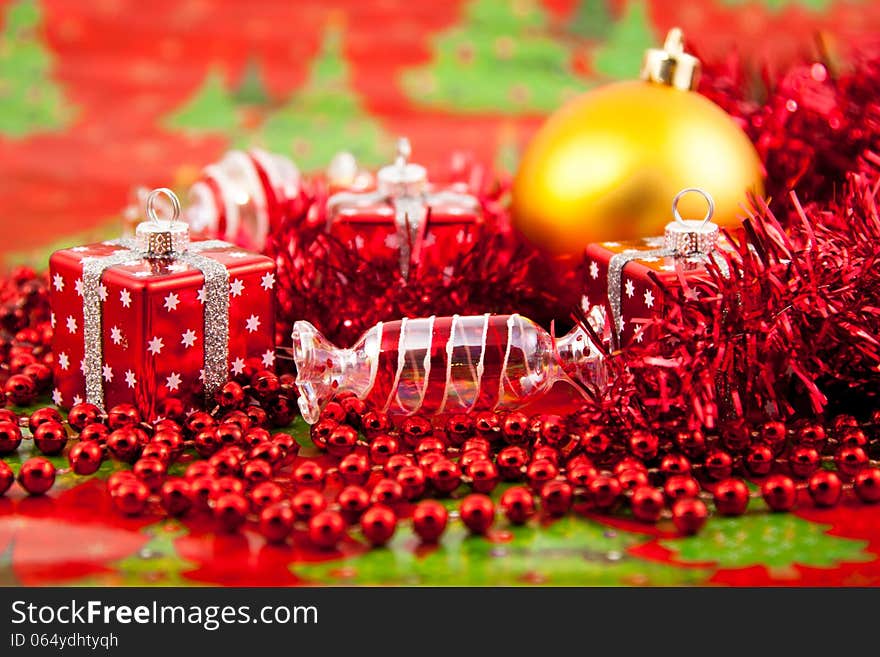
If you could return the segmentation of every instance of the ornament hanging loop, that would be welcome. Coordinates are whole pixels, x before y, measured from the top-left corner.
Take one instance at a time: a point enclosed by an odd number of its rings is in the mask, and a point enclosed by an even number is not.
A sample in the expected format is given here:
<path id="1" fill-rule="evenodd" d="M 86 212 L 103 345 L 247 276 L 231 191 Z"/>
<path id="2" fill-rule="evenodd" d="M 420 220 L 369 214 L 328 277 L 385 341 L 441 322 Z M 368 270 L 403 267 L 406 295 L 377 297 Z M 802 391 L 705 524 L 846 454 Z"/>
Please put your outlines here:
<path id="1" fill-rule="evenodd" d="M 687 221 L 694 221 L 683 219 L 678 208 L 679 203 L 682 197 L 689 193 L 696 193 L 703 197 L 707 204 L 707 211 L 700 225 L 701 229 L 705 227 L 711 220 L 714 215 L 715 209 L 715 205 L 713 197 L 707 192 L 700 188 L 685 188 L 678 193 L 673 199 L 672 204 L 673 215 L 676 221 L 688 225 Z"/>
<path id="2" fill-rule="evenodd" d="M 719 227 L 711 221 L 715 210 L 714 200 L 710 194 L 701 188 L 684 188 L 674 198 L 672 204 L 672 212 L 675 220 L 667 224 L 665 232 L 665 247 L 678 255 L 688 256 L 692 255 L 707 254 L 715 248 L 719 234 Z M 707 211 L 702 220 L 687 220 L 682 217 L 678 207 L 681 198 L 689 193 L 696 193 L 703 197 L 707 204 Z"/>
<path id="3" fill-rule="evenodd" d="M 181 209 L 180 201 L 177 196 L 172 190 L 163 187 L 152 190 L 146 198 L 146 214 L 148 220 L 139 224 L 136 229 L 136 235 L 140 251 L 148 258 L 167 258 L 184 253 L 187 249 L 189 241 L 189 229 L 187 224 L 179 220 Z M 156 209 L 156 203 L 159 196 L 164 196 L 171 202 L 171 216 L 163 221 L 159 219 Z"/>

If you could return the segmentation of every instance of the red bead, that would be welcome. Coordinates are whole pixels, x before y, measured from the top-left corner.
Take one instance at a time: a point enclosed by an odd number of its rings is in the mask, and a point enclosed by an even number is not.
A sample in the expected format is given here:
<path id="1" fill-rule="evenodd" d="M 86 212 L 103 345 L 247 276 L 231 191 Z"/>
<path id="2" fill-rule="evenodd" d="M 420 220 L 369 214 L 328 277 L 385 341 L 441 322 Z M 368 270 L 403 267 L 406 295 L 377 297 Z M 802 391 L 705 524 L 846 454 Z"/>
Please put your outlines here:
<path id="1" fill-rule="evenodd" d="M 370 459 L 372 463 L 379 465 L 383 465 L 387 463 L 389 459 L 399 451 L 399 445 L 397 439 L 389 435 L 382 434 L 373 438 L 369 448 Z"/>
<path id="2" fill-rule="evenodd" d="M 104 424 L 94 422 L 86 425 L 81 431 L 79 436 L 81 441 L 93 441 L 105 444 L 111 430 Z"/>
<path id="3" fill-rule="evenodd" d="M 15 423 L 4 420 L 0 422 L 0 456 L 11 454 L 17 450 L 21 443 L 22 439 L 22 435 L 20 427 Z"/>
<path id="4" fill-rule="evenodd" d="M 818 469 L 821 461 L 820 455 L 817 450 L 811 447 L 797 447 L 792 452 L 789 458 L 789 463 L 792 473 L 796 476 L 802 478 L 807 478 Z"/>
<path id="5" fill-rule="evenodd" d="M 294 485 L 300 488 L 310 487 L 313 488 L 322 488 L 324 483 L 324 470 L 319 464 L 312 460 L 305 460 L 294 469 L 291 479 Z"/>
<path id="6" fill-rule="evenodd" d="M 400 483 L 393 479 L 387 478 L 378 481 L 372 489 L 371 500 L 372 504 L 382 504 L 388 506 L 392 506 L 402 502 L 404 495 L 404 490 Z M 403 467 L 397 474 L 406 470 Z"/>
<path id="7" fill-rule="evenodd" d="M 291 504 L 295 517 L 299 520 L 307 520 L 326 508 L 326 502 L 322 494 L 316 490 L 307 488 L 296 493 L 291 500 Z"/>
<path id="8" fill-rule="evenodd" d="M 370 475 L 370 465 L 367 457 L 362 454 L 352 453 L 344 457 L 340 463 L 338 469 L 341 476 L 346 484 L 353 484 L 362 485 L 366 482 Z"/>
<path id="9" fill-rule="evenodd" d="M 684 535 L 692 535 L 697 533 L 704 525 L 708 517 L 708 510 L 704 502 L 700 499 L 688 498 L 676 500 L 672 507 L 672 517 L 674 525 L 679 532 Z"/>
<path id="10" fill-rule="evenodd" d="M 843 447 L 836 451 L 834 459 L 838 470 L 848 476 L 852 476 L 868 464 L 869 460 L 865 450 L 860 447 Z"/>
<path id="11" fill-rule="evenodd" d="M 321 411 L 319 417 L 319 423 L 331 423 L 334 425 L 345 421 L 347 413 L 340 402 L 334 401 L 329 401 Z"/>
<path id="12" fill-rule="evenodd" d="M 364 401 L 356 397 L 352 396 L 346 398 L 341 401 L 343 408 L 346 412 L 346 421 L 355 426 L 360 426 L 361 422 L 361 418 L 367 411 L 367 406 Z"/>
<path id="13" fill-rule="evenodd" d="M 443 455 L 446 451 L 446 445 L 438 438 L 434 436 L 430 436 L 421 440 L 420 440 L 415 449 L 415 454 L 419 456 L 430 453 L 437 453 Z"/>
<path id="14" fill-rule="evenodd" d="M 682 475 L 689 474 L 691 470 L 691 463 L 683 454 L 667 454 L 662 459 L 659 468 L 661 474 L 667 477 L 677 475 Z"/>
<path id="15" fill-rule="evenodd" d="M 240 426 L 236 423 L 225 421 L 216 426 L 213 430 L 217 440 L 221 447 L 234 446 L 243 444 L 243 438 L 244 434 Z"/>
<path id="16" fill-rule="evenodd" d="M 320 420 L 311 427 L 310 432 L 310 438 L 315 446 L 322 450 L 326 450 L 327 446 L 327 440 L 334 430 L 338 425 L 338 421 L 327 419 L 325 420 Z"/>
<path id="17" fill-rule="evenodd" d="M 480 411 L 474 415 L 474 429 L 478 436 L 485 438 L 489 440 L 494 440 L 501 430 L 501 422 L 499 417 L 494 411 Z"/>
<path id="18" fill-rule="evenodd" d="M 246 463 L 242 470 L 242 475 L 248 486 L 252 487 L 268 481 L 272 478 L 272 468 L 270 464 L 263 460 L 254 460 Z"/>
<path id="19" fill-rule="evenodd" d="M 270 434 L 268 430 L 262 427 L 251 427 L 245 434 L 243 440 L 244 444 L 252 448 L 261 443 L 270 441 Z"/>
<path id="20" fill-rule="evenodd" d="M 461 483 L 461 473 L 458 465 L 447 459 L 442 459 L 431 464 L 428 470 L 428 478 L 433 488 L 440 494 L 448 494 L 455 490 Z"/>
<path id="21" fill-rule="evenodd" d="M 160 443 L 150 442 L 142 451 L 141 458 L 155 458 L 159 460 L 167 467 L 173 461 L 171 452 L 165 444 Z"/>
<path id="22" fill-rule="evenodd" d="M 157 408 L 157 413 L 163 418 L 175 421 L 182 420 L 185 416 L 185 408 L 182 400 L 175 397 L 167 397 L 159 401 Z"/>
<path id="23" fill-rule="evenodd" d="M 92 441 L 81 441 L 74 445 L 68 452 L 68 460 L 71 467 L 75 474 L 82 475 L 89 475 L 95 473 L 100 466 L 103 458 L 103 449 L 99 443 Z"/>
<path id="24" fill-rule="evenodd" d="M 36 457 L 28 460 L 21 467 L 18 476 L 18 482 L 29 494 L 36 495 L 40 495 L 48 491 L 54 483 L 56 474 L 54 465 L 49 461 L 40 457 Z"/>
<path id="25" fill-rule="evenodd" d="M 558 415 L 548 414 L 541 417 L 539 428 L 539 436 L 541 441 L 551 446 L 563 446 L 569 439 L 569 432 L 564 418 Z"/>
<path id="26" fill-rule="evenodd" d="M 34 444 L 40 452 L 46 455 L 56 455 L 62 452 L 68 441 L 68 437 L 66 429 L 60 422 L 50 421 L 39 425 L 33 435 Z"/>
<path id="27" fill-rule="evenodd" d="M 571 486 L 568 482 L 559 480 L 555 480 L 545 483 L 540 492 L 541 504 L 543 511 L 551 516 L 559 516 L 563 515 L 569 511 L 572 505 L 573 497 L 573 491 Z"/>
<path id="28" fill-rule="evenodd" d="M 461 446 L 460 449 L 462 453 L 470 451 L 479 451 L 487 455 L 491 453 L 491 443 L 484 437 L 476 436 L 466 440 Z"/>
<path id="29" fill-rule="evenodd" d="M 213 514 L 215 519 L 223 531 L 230 532 L 234 532 L 240 528 L 245 522 L 249 508 L 248 500 L 240 493 L 227 493 L 217 498 L 214 503 Z"/>
<path id="30" fill-rule="evenodd" d="M 445 427 L 447 437 L 451 445 L 460 445 L 473 434 L 473 420 L 471 416 L 464 414 L 454 414 L 448 418 Z"/>
<path id="31" fill-rule="evenodd" d="M 461 502 L 459 508 L 460 517 L 463 523 L 472 533 L 479 534 L 484 534 L 494 522 L 494 505 L 491 499 L 487 496 L 479 494 L 472 494 L 465 497 Z"/>
<path id="32" fill-rule="evenodd" d="M 643 522 L 654 523 L 658 520 L 663 510 L 665 502 L 663 492 L 656 488 L 649 486 L 640 486 L 634 490 L 630 501 L 633 514 L 635 518 Z"/>
<path id="33" fill-rule="evenodd" d="M 621 488 L 620 484 L 616 478 L 603 475 L 599 475 L 592 480 L 588 485 L 588 491 L 593 504 L 599 509 L 604 510 L 609 509 L 617 503 L 621 493 Z"/>
<path id="34" fill-rule="evenodd" d="M 205 476 L 211 476 L 212 470 L 209 463 L 205 461 L 196 461 L 187 466 L 185 473 L 185 477 L 190 480 Z"/>
<path id="35" fill-rule="evenodd" d="M 319 548 L 324 549 L 330 549 L 335 548 L 337 544 L 344 534 L 346 525 L 344 520 L 340 513 L 328 509 L 317 514 L 310 519 L 308 529 L 309 538 L 312 543 Z"/>
<path id="36" fill-rule="evenodd" d="M 699 493 L 700 487 L 696 479 L 689 475 L 675 475 L 668 478 L 664 485 L 664 493 L 670 501 L 686 498 L 696 497 Z"/>
<path id="37" fill-rule="evenodd" d="M 775 511 L 787 511 L 793 508 L 797 497 L 797 493 L 795 485 L 792 479 L 785 475 L 777 474 L 769 477 L 762 483 L 761 488 L 762 497 L 769 508 Z"/>
<path id="38" fill-rule="evenodd" d="M 50 423 L 63 424 L 63 419 L 57 409 L 50 407 L 44 407 L 33 412 L 28 419 L 28 427 L 32 434 L 36 431 L 39 426 L 45 423 Z"/>
<path id="39" fill-rule="evenodd" d="M 581 431 L 579 441 L 582 448 L 586 454 L 593 456 L 599 456 L 605 453 L 611 444 L 611 440 L 608 434 L 600 427 L 588 427 Z"/>
<path id="40" fill-rule="evenodd" d="M 535 512 L 535 507 L 533 495 L 528 489 L 522 486 L 515 486 L 506 490 L 502 495 L 500 499 L 500 504 L 503 512 L 508 521 L 514 524 L 521 524 L 526 522 Z"/>
<path id="41" fill-rule="evenodd" d="M 68 413 L 68 422 L 75 430 L 80 431 L 87 425 L 93 423 L 98 422 L 101 417 L 101 411 L 96 405 L 88 403 L 81 403 L 73 406 Z"/>
<path id="42" fill-rule="evenodd" d="M 839 439 L 841 445 L 848 447 L 865 447 L 868 443 L 868 439 L 864 432 L 859 428 L 848 428 L 841 432 Z"/>
<path id="43" fill-rule="evenodd" d="M 787 430 L 784 423 L 776 421 L 768 421 L 763 424 L 759 431 L 759 440 L 767 445 L 772 451 L 774 455 L 781 452 L 785 444 L 787 437 Z"/>
<path id="44" fill-rule="evenodd" d="M 437 541 L 443 533 L 447 525 L 448 517 L 448 513 L 445 507 L 437 501 L 431 500 L 426 500 L 419 503 L 415 508 L 412 515 L 413 527 L 415 532 L 424 543 L 433 543 Z"/>
<path id="45" fill-rule="evenodd" d="M 270 420 L 267 411 L 262 408 L 262 407 L 251 404 L 245 408 L 245 413 L 249 420 L 251 429 L 258 428 L 265 428 L 270 426 Z M 273 420 L 278 420 L 278 415 L 276 410 L 276 415 L 273 416 Z"/>
<path id="46" fill-rule="evenodd" d="M 212 455 L 208 461 L 211 466 L 213 474 L 218 477 L 239 476 L 241 473 L 241 458 L 234 448 L 225 448 Z"/>
<path id="47" fill-rule="evenodd" d="M 499 482 L 499 478 L 498 471 L 494 463 L 487 458 L 483 458 L 474 462 L 469 466 L 468 473 L 471 479 L 471 487 L 474 492 L 487 494 L 493 491 Z"/>
<path id="48" fill-rule="evenodd" d="M 160 492 L 160 501 L 163 508 L 170 516 L 179 516 L 184 514 L 192 507 L 192 492 L 190 482 L 182 478 L 173 478 L 163 482 Z"/>
<path id="49" fill-rule="evenodd" d="M 206 429 L 216 426 L 217 422 L 210 414 L 202 411 L 197 411 L 187 417 L 184 423 L 184 427 L 188 435 L 193 436 Z"/>
<path id="50" fill-rule="evenodd" d="M 15 476 L 10 466 L 4 461 L 0 460 L 0 496 L 4 495 L 11 486 L 15 479 Z"/>
<path id="51" fill-rule="evenodd" d="M 134 462 L 140 453 L 141 449 L 141 431 L 131 426 L 124 426 L 115 430 L 107 437 L 106 444 L 109 452 L 112 457 L 118 460 L 126 462 Z"/>
<path id="52" fill-rule="evenodd" d="M 259 518 L 259 530 L 262 536 L 270 543 L 280 543 L 285 541 L 292 531 L 294 523 L 294 514 L 290 506 L 282 502 L 276 502 L 267 506 L 260 511 Z"/>
<path id="53" fill-rule="evenodd" d="M 372 506 L 363 513 L 360 523 L 362 531 L 366 539 L 374 546 L 381 546 L 387 543 L 395 532 L 397 519 L 393 511 L 385 505 L 377 504 Z"/>
<path id="54" fill-rule="evenodd" d="M 397 473 L 396 481 L 401 487 L 402 493 L 402 497 L 411 501 L 421 497 L 424 492 L 427 480 L 424 472 L 420 467 L 414 466 L 406 466 Z M 390 501 L 376 499 L 375 501 L 388 504 Z"/>
<path id="55" fill-rule="evenodd" d="M 210 457 L 220 449 L 221 445 L 217 435 L 217 427 L 210 427 L 196 433 L 193 439 L 193 445 L 198 455 L 204 458 Z"/>
<path id="56" fill-rule="evenodd" d="M 840 499 L 842 491 L 842 483 L 840 478 L 835 472 L 823 470 L 819 470 L 812 475 L 808 482 L 808 491 L 816 506 L 833 506 L 837 504 Z"/>
<path id="57" fill-rule="evenodd" d="M 409 416 L 403 422 L 401 426 L 401 434 L 405 443 L 411 447 L 415 447 L 422 438 L 433 434 L 433 428 L 431 423 L 427 418 L 420 416 Z"/>
<path id="58" fill-rule="evenodd" d="M 245 400 L 245 393 L 241 385 L 234 381 L 228 381 L 215 392 L 215 402 L 223 409 L 233 409 L 240 408 L 243 404 Z"/>
<path id="59" fill-rule="evenodd" d="M 545 483 L 554 479 L 558 476 L 558 468 L 550 460 L 542 459 L 543 460 L 533 461 L 528 467 L 526 473 L 527 480 L 531 488 L 536 491 L 540 491 Z"/>
<path id="60" fill-rule="evenodd" d="M 112 430 L 116 430 L 129 425 L 141 423 L 141 417 L 139 412 L 135 406 L 131 404 L 118 404 L 110 409 L 107 418 L 108 427 Z"/>
<path id="61" fill-rule="evenodd" d="M 733 461 L 731 456 L 726 452 L 720 450 L 716 450 L 707 455 L 705 461 L 705 468 L 709 477 L 717 481 L 729 478 L 732 473 L 733 467 Z"/>
<path id="62" fill-rule="evenodd" d="M 676 434 L 675 441 L 676 445 L 684 454 L 690 458 L 698 458 L 705 453 L 706 445 L 706 439 L 702 432 L 698 430 L 692 431 L 682 431 Z"/>
<path id="63" fill-rule="evenodd" d="M 528 452 L 519 446 L 511 446 L 503 449 L 497 454 L 496 461 L 501 477 L 506 481 L 518 481 L 522 479 L 524 475 L 523 470 L 528 462 Z"/>
<path id="64" fill-rule="evenodd" d="M 732 452 L 737 453 L 748 447 L 751 441 L 750 429 L 748 424 L 742 418 L 725 423 L 721 428 L 721 435 L 722 441 L 726 449 Z"/>
<path id="65" fill-rule="evenodd" d="M 339 492 L 336 500 L 340 507 L 340 509 L 347 521 L 351 523 L 355 522 L 370 505 L 370 497 L 368 492 L 363 488 L 359 486 L 347 486 Z"/>
<path id="66" fill-rule="evenodd" d="M 238 409 L 225 412 L 220 419 L 219 424 L 230 424 L 238 426 L 243 435 L 250 429 L 251 425 L 250 417 L 243 411 Z"/>
<path id="67" fill-rule="evenodd" d="M 296 456 L 299 452 L 300 446 L 290 434 L 284 433 L 278 433 L 271 436 L 272 444 L 277 446 L 281 451 L 281 461 L 289 460 Z"/>
<path id="68" fill-rule="evenodd" d="M 38 394 L 47 392 L 52 382 L 52 371 L 45 363 L 32 363 L 24 367 L 22 373 L 34 381 Z"/>
<path id="69" fill-rule="evenodd" d="M 820 450 L 824 444 L 826 439 L 826 435 L 824 429 L 820 424 L 811 422 L 805 422 L 796 427 L 793 438 L 796 445 L 806 447 L 812 447 Z"/>
<path id="70" fill-rule="evenodd" d="M 749 448 L 745 458 L 745 464 L 748 471 L 752 476 L 759 477 L 769 474 L 773 466 L 774 460 L 774 453 L 770 446 L 765 444 L 757 444 Z"/>
<path id="71" fill-rule="evenodd" d="M 529 439 L 529 418 L 523 413 L 515 411 L 506 414 L 501 423 L 501 433 L 505 441 L 511 445 L 522 445 L 527 443 Z"/>
<path id="72" fill-rule="evenodd" d="M 383 469 L 386 477 L 391 478 L 395 478 L 400 470 L 404 467 L 415 465 L 415 461 L 411 456 L 404 454 L 395 454 L 389 458 L 385 464 Z"/>
<path id="73" fill-rule="evenodd" d="M 385 434 L 392 429 L 392 423 L 388 414 L 377 410 L 370 410 L 365 413 L 361 419 L 361 425 L 365 435 L 369 440 L 380 435 Z"/>
<path id="74" fill-rule="evenodd" d="M 531 461 L 547 460 L 557 467 L 559 466 L 560 456 L 557 449 L 548 445 L 542 445 L 535 448 L 532 453 Z"/>
<path id="75" fill-rule="evenodd" d="M 640 487 L 646 486 L 650 483 L 648 475 L 646 471 L 642 469 L 628 469 L 617 474 L 617 479 L 621 486 L 622 490 L 634 490 Z"/>
<path id="76" fill-rule="evenodd" d="M 216 477 L 212 499 L 215 499 L 226 494 L 244 494 L 245 490 L 244 483 L 238 478 L 231 476 Z"/>
<path id="77" fill-rule="evenodd" d="M 139 481 L 135 475 L 129 470 L 113 472 L 108 478 L 107 483 L 107 489 L 109 493 L 113 494 L 118 486 L 125 481 Z"/>
<path id="78" fill-rule="evenodd" d="M 0 408 L 0 422 L 11 422 L 18 427 L 20 418 L 15 412 L 10 409 L 6 408 Z M 2 338 L 0 338 L 0 345 L 2 345 Z"/>
<path id="79" fill-rule="evenodd" d="M 721 515 L 740 515 L 744 513 L 747 507 L 749 498 L 749 492 L 747 486 L 741 479 L 729 478 L 718 483 L 715 487 L 713 494 L 714 501 L 716 509 Z"/>
<path id="80" fill-rule="evenodd" d="M 861 470 L 856 474 L 853 482 L 855 495 L 863 502 L 868 503 L 875 503 L 880 501 L 880 468 L 874 467 L 868 467 Z M 2 484 L 0 484 L 0 489 L 2 489 Z"/>
<path id="81" fill-rule="evenodd" d="M 631 469 L 647 472 L 647 469 L 643 461 L 637 458 L 630 456 L 626 456 L 615 464 L 613 471 L 615 475 Z"/>
<path id="82" fill-rule="evenodd" d="M 6 382 L 4 388 L 6 396 L 10 403 L 21 406 L 26 406 L 32 404 L 36 398 L 37 394 L 37 386 L 35 381 L 29 376 L 22 374 L 13 374 Z"/>
<path id="83" fill-rule="evenodd" d="M 217 481 L 213 476 L 207 475 L 196 477 L 189 479 L 192 493 L 193 505 L 200 509 L 207 509 L 211 500 L 217 497 L 218 486 Z"/>
<path id="84" fill-rule="evenodd" d="M 639 459 L 646 460 L 653 459 L 657 454 L 659 443 L 657 436 L 651 432 L 638 430 L 633 432 L 629 439 L 629 444 L 630 452 Z"/>
<path id="85" fill-rule="evenodd" d="M 832 423 L 832 429 L 835 435 L 839 436 L 845 432 L 845 430 L 859 427 L 858 421 L 854 416 L 846 414 L 840 414 L 835 417 Z"/>
<path id="86" fill-rule="evenodd" d="M 356 430 L 350 426 L 341 424 L 333 429 L 326 440 L 327 450 L 330 454 L 339 458 L 343 457 L 352 452 L 357 444 L 358 435 Z"/>
<path id="87" fill-rule="evenodd" d="M 253 391 L 260 399 L 264 400 L 269 399 L 277 395 L 280 389 L 280 382 L 278 376 L 274 373 L 268 370 L 260 370 L 255 373 L 251 379 L 251 387 Z"/>
<path id="88" fill-rule="evenodd" d="M 145 510 L 149 495 L 149 489 L 143 482 L 137 479 L 129 479 L 118 484 L 111 493 L 111 497 L 116 508 L 121 512 L 127 515 L 137 515 L 141 513 Z"/>
<path id="89" fill-rule="evenodd" d="M 566 477 L 569 482 L 574 486 L 581 487 L 586 487 L 592 479 L 598 475 L 598 471 L 594 466 L 586 464 L 578 464 L 572 468 L 568 469 Z"/>
<path id="90" fill-rule="evenodd" d="M 282 501 L 285 497 L 284 492 L 280 485 L 271 481 L 265 481 L 254 486 L 248 495 L 253 507 L 258 510 L 276 502 Z"/>

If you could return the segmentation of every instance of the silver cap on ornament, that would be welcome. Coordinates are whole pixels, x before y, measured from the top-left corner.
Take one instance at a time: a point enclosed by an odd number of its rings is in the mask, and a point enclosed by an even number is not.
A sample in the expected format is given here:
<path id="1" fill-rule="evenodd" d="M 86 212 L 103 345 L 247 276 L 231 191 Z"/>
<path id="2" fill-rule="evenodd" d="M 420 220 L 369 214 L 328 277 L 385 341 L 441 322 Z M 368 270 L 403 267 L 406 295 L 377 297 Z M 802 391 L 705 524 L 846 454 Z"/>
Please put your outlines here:
<path id="1" fill-rule="evenodd" d="M 672 208 L 675 221 L 668 223 L 665 229 L 665 248 L 672 250 L 678 256 L 706 255 L 715 249 L 719 236 L 719 226 L 711 221 L 714 211 L 714 200 L 708 192 L 698 188 L 687 188 L 678 193 L 673 199 Z M 701 195 L 707 203 L 707 210 L 705 216 L 700 220 L 683 219 L 678 208 L 680 198 L 689 193 L 696 193 Z"/>
<path id="2" fill-rule="evenodd" d="M 381 193 L 391 197 L 398 197 L 417 196 L 423 193 L 427 184 L 427 172 L 423 166 L 408 162 L 411 152 L 411 146 L 408 138 L 402 137 L 397 141 L 397 157 L 395 163 L 381 168 L 377 174 L 378 188 Z"/>
<path id="3" fill-rule="evenodd" d="M 180 201 L 174 192 L 167 188 L 158 188 L 151 191 L 146 200 L 147 221 L 141 222 L 136 229 L 136 237 L 139 249 L 143 253 L 150 258 L 170 258 L 186 252 L 189 241 L 189 228 L 187 224 L 179 220 L 181 209 Z M 166 212 L 170 212 L 170 218 L 163 220 L 158 219 L 156 203 L 164 196 L 170 204 L 170 211 L 166 207 Z"/>

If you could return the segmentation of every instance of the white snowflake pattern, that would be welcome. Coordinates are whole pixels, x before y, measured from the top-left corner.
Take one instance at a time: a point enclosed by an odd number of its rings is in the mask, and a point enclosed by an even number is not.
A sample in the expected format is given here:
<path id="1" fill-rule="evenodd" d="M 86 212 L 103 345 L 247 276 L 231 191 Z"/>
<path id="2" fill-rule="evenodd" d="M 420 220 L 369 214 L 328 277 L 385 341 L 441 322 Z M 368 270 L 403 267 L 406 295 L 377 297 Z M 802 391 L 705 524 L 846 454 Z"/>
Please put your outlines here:
<path id="1" fill-rule="evenodd" d="M 114 376 L 112 368 L 109 364 L 104 364 L 102 370 L 104 380 L 108 382 L 112 382 Z"/>
<path id="2" fill-rule="evenodd" d="M 354 245 L 356 250 L 362 250 L 365 244 L 365 241 L 362 235 L 359 234 L 354 237 Z"/>
<path id="3" fill-rule="evenodd" d="M 154 356 L 160 354 L 162 349 L 164 346 L 162 338 L 155 336 L 148 342 L 148 349 Z"/>
<path id="4" fill-rule="evenodd" d="M 644 295 L 644 299 L 645 303 L 648 308 L 652 308 L 654 304 L 654 297 L 651 290 L 647 290 Z"/>
<path id="5" fill-rule="evenodd" d="M 80 363 L 80 369 L 84 376 L 87 372 L 87 367 L 86 360 L 87 359 L 83 358 Z"/>
<path id="6" fill-rule="evenodd" d="M 197 300 L 203 304 L 206 302 L 206 291 L 204 287 L 201 287 L 197 292 Z"/>
<path id="7" fill-rule="evenodd" d="M 50 327 L 54 329 L 56 325 L 56 316 L 54 312 L 53 312 L 51 313 L 50 314 Z"/>
<path id="8" fill-rule="evenodd" d="M 590 265 L 590 270 L 589 268 L 591 278 L 598 279 L 599 275 L 599 269 L 598 264 L 593 260 Z"/>
<path id="9" fill-rule="evenodd" d="M 191 329 L 190 329 L 181 334 L 181 344 L 188 348 L 193 347 L 197 339 L 197 334 Z"/>
<path id="10" fill-rule="evenodd" d="M 83 403 L 83 398 L 79 395 L 75 395 L 72 400 L 73 404 L 73 405 L 77 405 Z"/>
<path id="11" fill-rule="evenodd" d="M 237 297 L 241 295 L 245 287 L 243 281 L 240 279 L 235 279 L 230 285 L 230 292 L 232 296 Z"/>
<path id="12" fill-rule="evenodd" d="M 127 370 L 125 373 L 125 381 L 129 388 L 134 388 L 137 383 L 137 380 L 135 374 L 132 370 Z"/>
<path id="13" fill-rule="evenodd" d="M 387 235 L 384 241 L 384 245 L 388 248 L 394 250 L 398 249 L 400 244 L 399 236 L 395 233 L 390 233 L 392 234 Z"/>
<path id="14" fill-rule="evenodd" d="M 121 331 L 118 326 L 113 326 L 111 329 L 111 339 L 114 344 L 120 344 L 123 340 L 123 336 Z"/>
<path id="15" fill-rule="evenodd" d="M 643 342 L 644 334 L 643 336 L 644 332 L 643 329 L 639 329 L 635 334 L 635 341 L 639 343 Z"/>
<path id="16" fill-rule="evenodd" d="M 106 288 L 103 284 L 99 284 L 98 291 L 99 300 L 105 303 L 108 297 L 108 293 Z"/>
<path id="17" fill-rule="evenodd" d="M 229 252 L 229 257 L 237 259 L 239 259 L 247 257 L 249 255 L 245 252 L 238 251 L 230 253 Z"/>
<path id="18" fill-rule="evenodd" d="M 260 325 L 260 320 L 258 316 L 252 314 L 246 321 L 246 330 L 249 332 L 253 332 L 257 331 Z"/>
<path id="19" fill-rule="evenodd" d="M 66 326 L 69 332 L 75 334 L 77 331 L 77 324 L 76 319 L 72 316 L 68 316 L 66 322 Z"/>
<path id="20" fill-rule="evenodd" d="M 53 403 L 60 406 L 63 402 L 63 398 L 62 394 L 58 388 L 53 389 L 52 397 Z"/>
<path id="21" fill-rule="evenodd" d="M 271 272 L 264 275 L 261 279 L 261 287 L 266 290 L 269 290 L 273 288 L 275 283 L 275 274 Z"/>
<path id="22" fill-rule="evenodd" d="M 628 298 L 632 298 L 634 295 L 634 285 L 632 280 L 627 280 L 625 287 L 625 292 Z"/>
<path id="23" fill-rule="evenodd" d="M 244 370 L 246 366 L 244 361 L 245 360 L 239 357 L 234 360 L 231 369 L 234 375 L 240 375 Z"/>
<path id="24" fill-rule="evenodd" d="M 273 350 L 269 349 L 262 356 L 262 364 L 268 368 L 273 366 L 275 361 L 275 354 Z"/>
<path id="25" fill-rule="evenodd" d="M 173 371 L 166 379 L 166 385 L 170 391 L 177 391 L 182 381 L 182 380 L 179 374 Z"/>
<path id="26" fill-rule="evenodd" d="M 69 367 L 69 357 L 65 352 L 61 352 L 58 357 L 58 363 L 61 369 L 66 371 Z"/>
<path id="27" fill-rule="evenodd" d="M 79 246 L 75 247 L 72 247 L 70 250 L 73 252 L 78 252 L 76 253 L 84 252 L 88 250 L 88 247 L 84 246 Z"/>
<path id="28" fill-rule="evenodd" d="M 75 288 L 77 295 L 82 296 L 83 296 L 83 282 L 82 278 L 80 278 L 75 281 Z"/>
<path id="29" fill-rule="evenodd" d="M 168 270 L 171 272 L 178 273 L 188 270 L 188 265 L 185 263 L 175 263 L 168 266 Z"/>
<path id="30" fill-rule="evenodd" d="M 131 304 L 131 297 L 130 292 L 127 288 L 123 288 L 120 292 L 120 301 L 125 308 L 129 308 Z"/>
<path id="31" fill-rule="evenodd" d="M 164 308 L 169 312 L 176 310 L 176 309 L 179 304 L 179 297 L 176 293 L 172 292 L 165 297 L 164 302 Z"/>
<path id="32" fill-rule="evenodd" d="M 55 290 L 61 292 L 64 288 L 64 282 L 63 278 L 61 274 L 56 274 L 53 278 L 53 283 Z"/>
<path id="33" fill-rule="evenodd" d="M 134 277 L 139 278 L 145 278 L 150 276 L 152 274 L 148 271 L 138 271 L 133 274 Z"/>

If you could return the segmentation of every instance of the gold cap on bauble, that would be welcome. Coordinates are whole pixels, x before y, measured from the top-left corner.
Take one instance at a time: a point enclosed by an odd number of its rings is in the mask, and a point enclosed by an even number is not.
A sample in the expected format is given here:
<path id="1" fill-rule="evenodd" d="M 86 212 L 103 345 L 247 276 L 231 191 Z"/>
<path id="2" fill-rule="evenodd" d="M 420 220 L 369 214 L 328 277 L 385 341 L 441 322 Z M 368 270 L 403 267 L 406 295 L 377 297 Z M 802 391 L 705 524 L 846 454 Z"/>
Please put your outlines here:
<path id="1" fill-rule="evenodd" d="M 698 84 L 701 64 L 698 58 L 684 52 L 684 42 L 682 29 L 674 27 L 668 33 L 662 49 L 653 48 L 646 51 L 644 57 L 640 77 L 643 80 L 674 87 L 683 90 L 694 90 Z"/>

